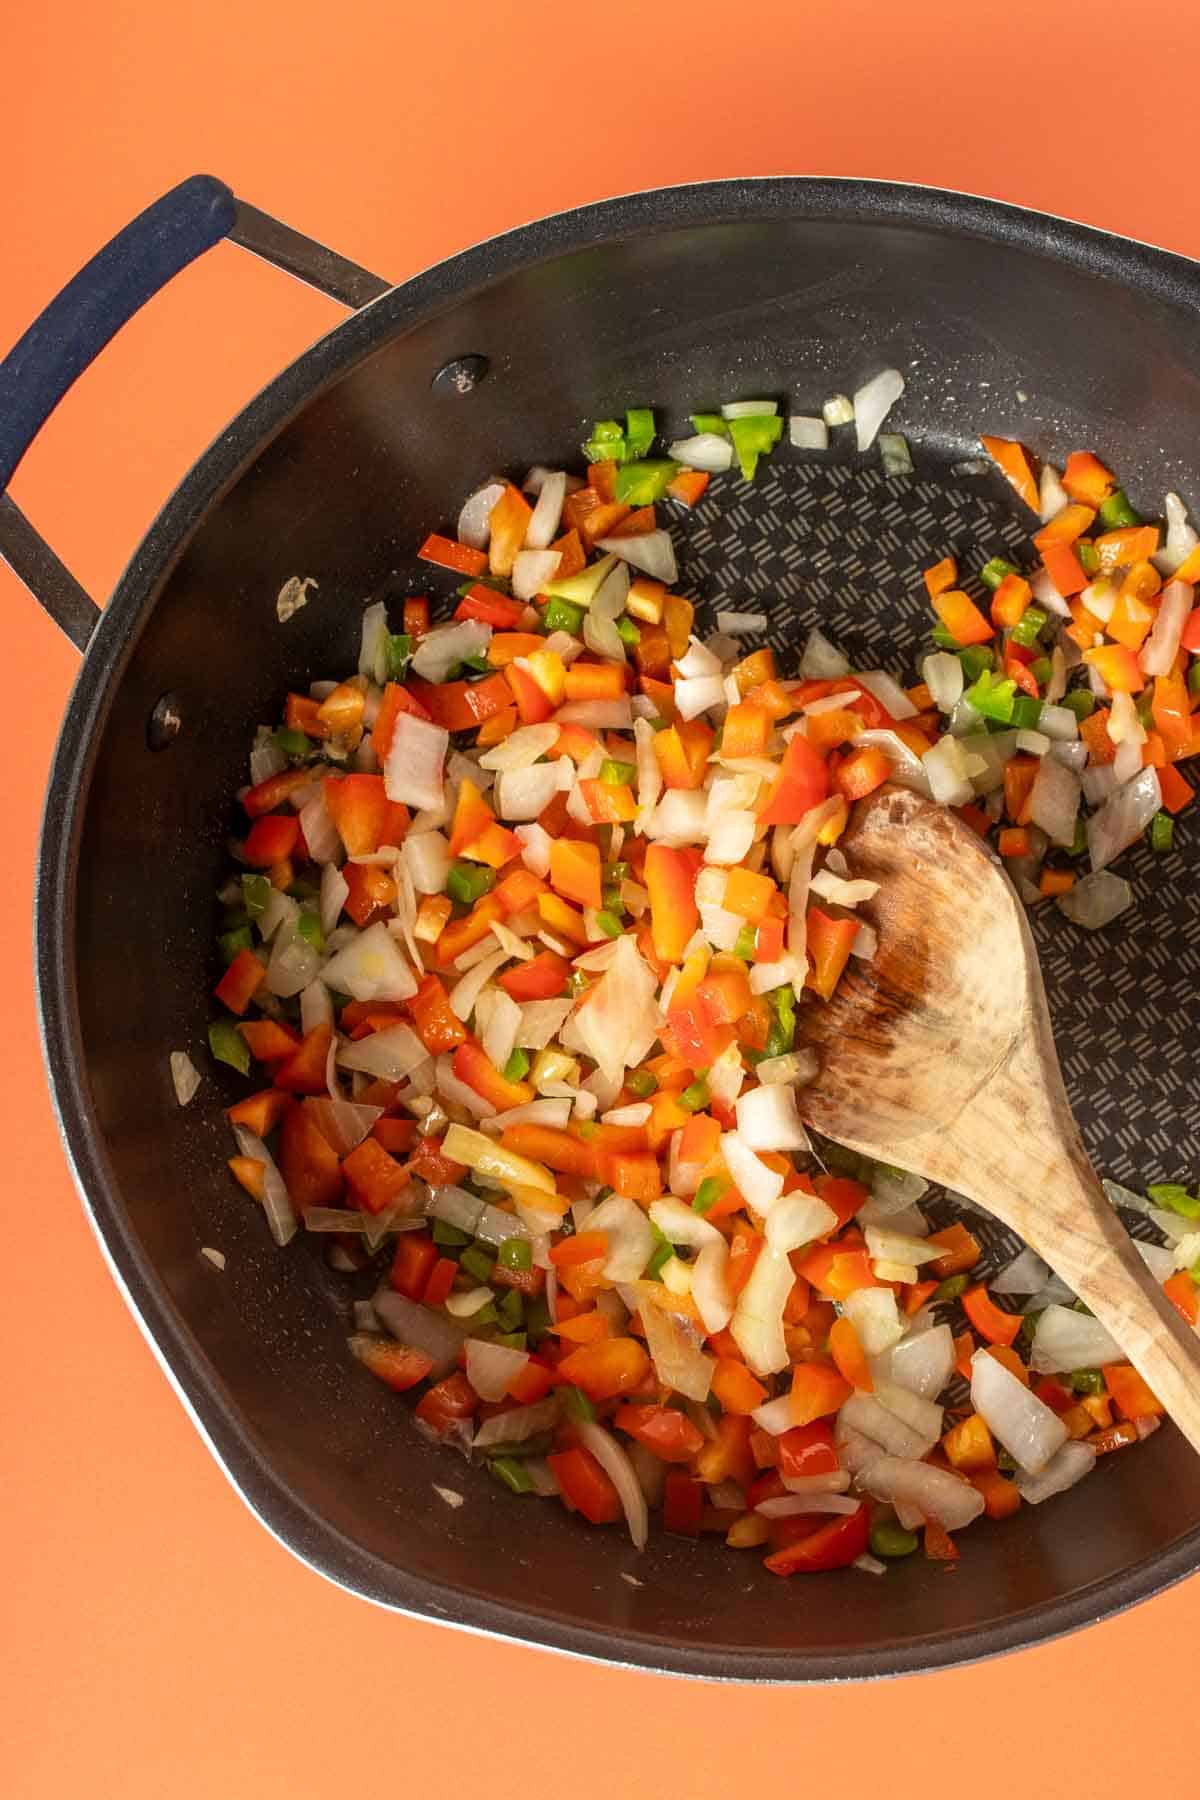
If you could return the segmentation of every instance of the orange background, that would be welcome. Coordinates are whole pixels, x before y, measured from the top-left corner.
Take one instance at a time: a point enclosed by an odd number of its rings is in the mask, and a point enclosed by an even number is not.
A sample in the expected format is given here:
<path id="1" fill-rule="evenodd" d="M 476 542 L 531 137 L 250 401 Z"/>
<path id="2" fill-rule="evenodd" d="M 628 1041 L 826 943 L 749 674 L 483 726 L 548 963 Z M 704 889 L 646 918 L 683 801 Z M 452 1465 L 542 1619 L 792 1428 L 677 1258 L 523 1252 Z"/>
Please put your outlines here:
<path id="1" fill-rule="evenodd" d="M 28 929 L 35 837 L 53 739 L 76 657 L 0 564 L 10 681 L 0 806 L 14 924 L 4 944 L 0 1093 L 9 1148 L 9 1248 L 0 1317 L 3 1573 L 0 1787 L 21 1799 L 285 1799 L 403 1789 L 467 1796 L 497 1768 L 529 1796 L 707 1799 L 799 1782 L 900 1799 L 954 1792 L 1035 1800 L 1077 1789 L 1105 1800 L 1176 1777 L 1180 1750 L 1160 1699 L 1179 1696 L 1180 1653 L 1200 1626 L 1200 1585 L 1194 1580 L 1119 1621 L 996 1664 L 866 1689 L 722 1690 L 582 1665 L 390 1617 L 336 1591 L 292 1561 L 249 1516 L 202 1447 L 118 1298 L 83 1219 L 55 1134 L 35 1030 Z M 636 187 L 742 173 L 868 174 L 957 187 L 1049 209 L 1200 256 L 1200 203 L 1192 123 L 1200 12 L 1171 0 L 1097 4 L 1068 29 L 1041 0 L 768 0 L 590 5 L 404 0 L 103 0 L 5 8 L 0 352 L 100 242 L 164 188 L 200 168 L 223 176 L 248 198 L 396 281 L 476 239 L 540 214 Z M 225 246 L 180 278 L 81 381 L 20 471 L 13 493 L 93 593 L 104 594 L 164 497 L 223 421 L 338 314 L 333 306 Z"/>

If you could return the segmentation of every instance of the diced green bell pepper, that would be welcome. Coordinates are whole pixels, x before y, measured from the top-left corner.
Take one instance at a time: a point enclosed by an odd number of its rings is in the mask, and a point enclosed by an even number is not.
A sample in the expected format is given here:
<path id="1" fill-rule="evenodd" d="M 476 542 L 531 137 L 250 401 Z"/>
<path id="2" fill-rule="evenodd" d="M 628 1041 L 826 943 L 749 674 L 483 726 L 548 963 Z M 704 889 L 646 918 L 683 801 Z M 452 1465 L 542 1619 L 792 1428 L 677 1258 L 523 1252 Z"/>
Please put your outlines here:
<path id="1" fill-rule="evenodd" d="M 213 1056 L 243 1074 L 248 1074 L 250 1066 L 250 1052 L 245 1040 L 232 1020 L 222 1018 L 214 1021 L 209 1025 L 208 1036 L 210 1049 Z"/>
<path id="2" fill-rule="evenodd" d="M 772 1015 L 764 1056 L 769 1058 L 787 1054 L 793 1049 L 795 1034 L 795 999 L 792 986 L 785 984 L 768 992 L 767 998 Z"/>
<path id="3" fill-rule="evenodd" d="M 530 1058 L 524 1049 L 517 1047 L 512 1052 L 506 1062 L 502 1071 L 505 1079 L 514 1082 L 522 1080 L 528 1072 L 530 1067 Z"/>
<path id="4" fill-rule="evenodd" d="M 585 609 L 568 601 L 554 598 L 548 601 L 542 613 L 542 622 L 547 633 L 562 631 L 578 637 L 581 633 Z"/>
<path id="5" fill-rule="evenodd" d="M 1016 693 L 1016 682 L 1012 679 L 1002 678 L 989 671 L 984 671 L 963 697 L 985 718 L 1006 726 L 1011 723 Z"/>
<path id="6" fill-rule="evenodd" d="M 662 499 L 670 483 L 679 472 L 680 464 L 664 459 L 631 461 L 618 469 L 615 481 L 615 494 L 617 502 L 636 507 L 651 505 Z"/>
<path id="7" fill-rule="evenodd" d="M 253 938 L 249 925 L 243 925 L 228 931 L 218 936 L 218 947 L 224 962 L 229 965 L 242 950 L 253 949 Z"/>
<path id="8" fill-rule="evenodd" d="M 268 905 L 272 891 L 270 882 L 265 875 L 242 875 L 241 880 L 243 903 L 247 914 L 252 920 L 262 915 Z"/>
<path id="9" fill-rule="evenodd" d="M 986 671 L 992 670 L 994 666 L 994 653 L 985 646 L 970 646 L 962 649 L 954 646 L 963 668 L 964 680 L 969 683 L 976 681 Z"/>
<path id="10" fill-rule="evenodd" d="M 1150 848 L 1157 853 L 1170 852 L 1174 846 L 1174 818 L 1168 813 L 1160 810 L 1151 821 L 1150 830 Z"/>
<path id="11" fill-rule="evenodd" d="M 1020 572 L 1015 565 L 1006 559 L 998 556 L 989 560 L 980 571 L 980 578 L 986 587 L 994 592 L 1008 575 L 1015 575 Z"/>
<path id="12" fill-rule="evenodd" d="M 730 437 L 729 425 L 722 414 L 718 413 L 699 413 L 690 416 L 694 432 L 698 435 L 712 434 L 725 438 Z"/>
<path id="13" fill-rule="evenodd" d="M 1064 694 L 1058 704 L 1073 712 L 1078 720 L 1082 720 L 1090 716 L 1095 707 L 1096 697 L 1089 689 L 1075 688 Z"/>
<path id="14" fill-rule="evenodd" d="M 1191 1194 L 1181 1184 L 1171 1183 L 1149 1185 L 1146 1193 L 1155 1206 L 1172 1211 L 1185 1218 L 1192 1219 L 1200 1218 L 1200 1197 Z"/>
<path id="15" fill-rule="evenodd" d="M 1048 616 L 1044 610 L 1034 605 L 1029 605 L 1018 622 L 1010 631 L 1011 640 L 1025 648 L 1033 648 L 1037 641 L 1039 635 L 1046 625 Z"/>
<path id="16" fill-rule="evenodd" d="M 405 677 L 413 651 L 412 635 L 406 633 L 388 634 L 386 649 L 386 676 L 389 681 L 398 681 Z"/>
<path id="17" fill-rule="evenodd" d="M 1132 506 L 1124 490 L 1118 487 L 1101 504 L 1098 510 L 1099 522 L 1107 531 L 1125 527 L 1134 527 L 1142 523 L 1140 516 Z"/>
<path id="18" fill-rule="evenodd" d="M 310 754 L 313 747 L 312 742 L 305 733 L 285 726 L 274 733 L 271 742 L 281 753 L 290 758 L 303 758 Z"/>
<path id="19" fill-rule="evenodd" d="M 452 865 L 447 877 L 446 892 L 454 900 L 467 905 L 472 905 L 485 894 L 491 890 L 495 883 L 495 872 L 490 866 L 459 860 Z"/>
<path id="20" fill-rule="evenodd" d="M 759 457 L 770 452 L 779 441 L 782 434 L 783 420 L 776 414 L 756 414 L 728 421 L 729 429 L 743 478 L 748 482 L 753 481 Z"/>

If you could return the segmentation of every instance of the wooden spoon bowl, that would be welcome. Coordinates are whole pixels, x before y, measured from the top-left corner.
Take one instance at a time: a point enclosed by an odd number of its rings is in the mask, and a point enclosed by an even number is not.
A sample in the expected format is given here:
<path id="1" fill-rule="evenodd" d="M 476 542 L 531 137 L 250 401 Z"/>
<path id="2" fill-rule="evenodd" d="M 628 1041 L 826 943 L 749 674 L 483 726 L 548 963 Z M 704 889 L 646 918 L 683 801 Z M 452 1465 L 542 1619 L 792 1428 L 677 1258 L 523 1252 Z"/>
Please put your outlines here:
<path id="1" fill-rule="evenodd" d="M 1021 901 L 986 843 L 951 811 L 890 783 L 857 806 L 841 842 L 856 877 L 879 882 L 879 894 L 861 911 L 880 939 L 874 960 L 853 959 L 828 1004 L 815 999 L 797 1012 L 797 1038 L 818 1051 L 819 1072 L 797 1095 L 805 1122 L 838 1143 L 964 1194 L 1020 1235 L 1099 1318 L 1196 1449 L 1200 1449 L 1200 1341 L 1150 1276 L 1087 1159 L 1063 1086 L 1037 956 Z"/>

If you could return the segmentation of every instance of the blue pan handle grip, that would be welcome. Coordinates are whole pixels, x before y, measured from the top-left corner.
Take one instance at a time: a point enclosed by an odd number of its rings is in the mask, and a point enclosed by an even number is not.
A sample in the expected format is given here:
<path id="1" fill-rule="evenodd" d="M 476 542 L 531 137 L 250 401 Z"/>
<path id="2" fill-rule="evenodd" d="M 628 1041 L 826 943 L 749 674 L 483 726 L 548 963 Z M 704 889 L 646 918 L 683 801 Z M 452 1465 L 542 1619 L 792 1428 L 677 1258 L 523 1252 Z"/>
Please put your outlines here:
<path id="1" fill-rule="evenodd" d="M 6 490 L 16 469 L 41 428 L 70 387 L 128 321 L 183 268 L 232 233 L 238 212 L 233 191 L 213 177 L 198 175 L 185 180 L 146 209 L 101 249 L 50 303 L 0 365 L 0 495 Z"/>
<path id="2" fill-rule="evenodd" d="M 48 417 L 78 377 L 140 308 L 191 262 L 226 238 L 350 308 L 362 307 L 388 291 L 388 282 L 236 197 L 223 182 L 199 174 L 184 181 L 146 209 L 103 248 L 51 302 L 0 365 L 0 553 L 78 648 L 84 649 L 99 618 L 99 609 L 6 492 L 17 467 Z"/>

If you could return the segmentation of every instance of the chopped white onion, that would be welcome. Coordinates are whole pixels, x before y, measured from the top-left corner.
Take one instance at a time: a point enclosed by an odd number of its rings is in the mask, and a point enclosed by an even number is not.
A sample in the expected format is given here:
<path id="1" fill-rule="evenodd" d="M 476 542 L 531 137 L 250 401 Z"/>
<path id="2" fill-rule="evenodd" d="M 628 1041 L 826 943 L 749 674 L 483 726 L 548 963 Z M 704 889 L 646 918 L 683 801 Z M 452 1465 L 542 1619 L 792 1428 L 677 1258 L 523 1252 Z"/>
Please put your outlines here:
<path id="1" fill-rule="evenodd" d="M 322 956 L 299 933 L 294 922 L 281 927 L 275 934 L 265 980 L 266 990 L 280 998 L 290 998 L 300 993 L 319 974 Z"/>
<path id="2" fill-rule="evenodd" d="M 927 1453 L 931 1445 L 928 1435 L 916 1429 L 883 1404 L 873 1393 L 855 1392 L 846 1400 L 839 1414 L 841 1420 L 873 1441 L 892 1456 L 907 1459 L 919 1459 Z"/>
<path id="3" fill-rule="evenodd" d="M 533 822 L 550 805 L 559 790 L 559 765 L 551 761 L 523 768 L 504 771 L 498 776 L 495 787 L 495 805 L 498 817 L 510 822 Z"/>
<path id="4" fill-rule="evenodd" d="M 899 721 L 917 716 L 917 709 L 909 699 L 905 691 L 891 675 L 882 670 L 868 670 L 857 673 L 855 678 L 883 707 L 893 718 Z"/>
<path id="5" fill-rule="evenodd" d="M 637 1281 L 653 1253 L 655 1238 L 645 1213 L 633 1200 L 615 1193 L 600 1203 L 589 1217 L 588 1230 L 604 1231 L 608 1240 L 604 1269 L 605 1278 L 613 1283 Z"/>
<path id="6" fill-rule="evenodd" d="M 869 729 L 856 736 L 855 746 L 865 748 L 873 747 L 882 750 L 891 765 L 893 779 L 898 783 L 928 798 L 932 796 L 930 780 L 922 759 L 892 731 L 887 729 Z"/>
<path id="7" fill-rule="evenodd" d="M 1178 651 L 1182 632 L 1192 609 L 1194 590 L 1190 583 L 1172 580 L 1163 588 L 1153 628 L 1138 657 L 1143 673 L 1150 677 L 1166 675 L 1173 665 Z"/>
<path id="8" fill-rule="evenodd" d="M 645 1547 L 648 1534 L 648 1512 L 646 1498 L 629 1455 L 615 1437 L 598 1423 L 588 1420 L 577 1423 L 575 1427 L 585 1448 L 592 1454 L 612 1481 L 622 1505 L 633 1545 L 639 1550 Z"/>
<path id="9" fill-rule="evenodd" d="M 1068 849 L 1073 842 L 1080 801 L 1080 781 L 1075 774 L 1055 759 L 1042 757 L 1030 795 L 1030 815 L 1033 823 L 1046 832 L 1053 843 Z"/>
<path id="10" fill-rule="evenodd" d="M 795 448 L 825 451 L 828 447 L 828 426 L 823 418 L 792 414 L 789 420 L 789 439 Z"/>
<path id="11" fill-rule="evenodd" d="M 675 704 L 682 719 L 689 720 L 712 708 L 721 706 L 725 703 L 724 684 L 721 676 L 705 676 L 697 678 L 676 680 L 674 690 Z"/>
<path id="12" fill-rule="evenodd" d="M 485 655 L 492 635 L 492 627 L 478 620 L 466 619 L 434 628 L 421 638 L 413 654 L 411 666 L 414 673 L 424 680 L 436 683 L 444 682 L 455 665 L 468 658 Z"/>
<path id="13" fill-rule="evenodd" d="M 775 1057 L 765 1058 L 756 1067 L 754 1072 L 759 1082 L 765 1086 L 787 1083 L 802 1086 L 812 1081 L 818 1072 L 819 1062 L 815 1051 L 805 1048 Z M 710 1088 L 712 1084 L 712 1069 L 710 1069 Z"/>
<path id="14" fill-rule="evenodd" d="M 264 1190 L 262 1204 L 272 1238 L 278 1247 L 285 1247 L 296 1233 L 299 1223 L 284 1181 L 274 1159 L 263 1141 L 243 1126 L 238 1125 L 233 1128 L 240 1154 L 262 1164 L 264 1169 Z"/>
<path id="15" fill-rule="evenodd" d="M 548 472 L 543 477 L 535 506 L 526 530 L 525 546 L 528 551 L 545 551 L 558 535 L 563 505 L 567 489 L 567 476 L 561 472 Z"/>
<path id="16" fill-rule="evenodd" d="M 402 711 L 396 719 L 391 743 L 384 764 L 385 791 L 389 799 L 420 809 L 434 809 L 442 805 L 444 761 L 449 747 L 449 734 L 445 729 Z"/>
<path id="17" fill-rule="evenodd" d="M 917 1508 L 923 1517 L 950 1531 L 964 1528 L 983 1512 L 985 1503 L 982 1495 L 964 1478 L 920 1461 L 909 1461 L 893 1456 L 884 1456 L 873 1461 L 861 1477 L 861 1483 L 874 1497 L 894 1503 L 901 1502 Z"/>
<path id="18" fill-rule="evenodd" d="M 408 1024 L 398 1021 L 382 1030 L 370 1033 L 357 1041 L 343 1042 L 338 1046 L 337 1060 L 340 1067 L 364 1071 L 378 1080 L 399 1081 L 412 1074 L 427 1058 L 428 1054 L 421 1040 Z"/>
<path id="19" fill-rule="evenodd" d="M 766 1242 L 771 1249 L 785 1256 L 836 1229 L 838 1216 L 819 1197 L 800 1191 L 795 1191 L 779 1197 L 773 1204 L 766 1220 Z M 788 1090 L 777 1089 L 770 1091 L 781 1092 Z"/>
<path id="20" fill-rule="evenodd" d="M 760 1376 L 776 1373 L 786 1368 L 790 1360 L 783 1325 L 783 1312 L 795 1280 L 795 1274 L 788 1258 L 767 1244 L 759 1252 L 748 1281 L 738 1297 L 729 1328 L 743 1356 L 753 1372 Z M 738 1186 L 749 1201 L 741 1182 L 731 1169 Z M 723 1147 L 729 1143 L 730 1133 L 722 1139 Z"/>
<path id="21" fill-rule="evenodd" d="M 576 724 L 595 731 L 630 731 L 633 725 L 633 715 L 630 700 L 626 698 L 615 700 L 584 700 L 568 702 L 557 710 L 553 719 L 559 724 Z"/>
<path id="22" fill-rule="evenodd" d="M 456 530 L 457 540 L 476 550 L 486 550 L 490 537 L 490 514 L 505 494 L 505 483 L 494 479 L 480 487 L 470 495 L 460 511 Z"/>
<path id="23" fill-rule="evenodd" d="M 880 1357 L 899 1343 L 904 1333 L 904 1323 L 900 1316 L 894 1292 L 888 1287 L 859 1289 L 847 1296 L 842 1309 L 854 1326 L 865 1354 L 870 1357 Z"/>
<path id="24" fill-rule="evenodd" d="M 1093 871 L 1102 870 L 1123 850 L 1140 837 L 1162 805 L 1161 788 L 1157 769 L 1151 766 L 1143 769 L 1131 780 L 1116 789 L 1105 803 L 1087 822 L 1087 837 Z"/>
<path id="25" fill-rule="evenodd" d="M 733 446 L 731 440 L 716 433 L 700 433 L 688 438 L 677 440 L 670 444 L 668 451 L 670 459 L 692 469 L 715 473 L 727 471 L 733 464 Z"/>
<path id="26" fill-rule="evenodd" d="M 200 1074 L 186 1052 L 170 1052 L 169 1062 L 171 1077 L 177 1101 L 181 1107 L 188 1105 L 200 1086 L 201 1080 Z"/>
<path id="27" fill-rule="evenodd" d="M 553 580 L 562 559 L 560 551 L 527 548 L 517 553 L 514 560 L 511 576 L 512 596 L 519 601 L 530 602 Z"/>
<path id="28" fill-rule="evenodd" d="M 854 407 L 852 401 L 844 394 L 835 394 L 824 402 L 822 408 L 822 419 L 829 428 L 845 425 L 854 422 Z"/>
<path id="29" fill-rule="evenodd" d="M 733 1300 L 728 1283 L 729 1251 L 724 1239 L 717 1233 L 714 1240 L 701 1247 L 692 1265 L 691 1296 L 700 1315 L 705 1331 L 711 1335 L 724 1329 L 732 1318 Z"/>
<path id="30" fill-rule="evenodd" d="M 715 1361 L 699 1349 L 680 1323 L 649 1297 L 638 1306 L 646 1338 L 646 1345 L 661 1383 L 700 1404 L 708 1398 Z"/>
<path id="31" fill-rule="evenodd" d="M 938 651 L 925 658 L 921 666 L 922 679 L 928 687 L 934 704 L 941 712 L 950 714 L 962 696 L 964 685 L 964 675 L 963 664 L 959 657 L 944 651 Z"/>
<path id="32" fill-rule="evenodd" d="M 528 1352 L 513 1349 L 504 1345 L 468 1338 L 465 1347 L 465 1371 L 468 1380 L 483 1401 L 493 1403 L 506 1397 L 511 1383 L 529 1363 Z"/>
<path id="33" fill-rule="evenodd" d="M 819 629 L 813 629 L 806 642 L 800 664 L 800 674 L 805 680 L 824 679 L 836 679 L 848 674 L 850 667 L 849 661 Z"/>
<path id="34" fill-rule="evenodd" d="M 1092 1368 L 1123 1360 L 1123 1352 L 1107 1330 L 1096 1318 L 1068 1307 L 1053 1305 L 1046 1308 L 1039 1318 L 1032 1345 L 1031 1366 L 1039 1372 L 1046 1373 Z"/>
<path id="35" fill-rule="evenodd" d="M 808 1151 L 811 1147 L 808 1135 L 797 1114 L 795 1093 L 792 1088 L 775 1084 L 755 1088 L 740 1096 L 736 1103 L 737 1130 L 740 1141 L 751 1151 L 762 1152 Z M 822 1229 L 832 1229 L 836 1221 L 831 1217 L 831 1223 Z"/>
<path id="36" fill-rule="evenodd" d="M 860 452 L 869 448 L 890 409 L 904 392 L 904 378 L 897 369 L 885 369 L 868 381 L 854 393 L 853 402 L 857 447 Z"/>
<path id="37" fill-rule="evenodd" d="M 600 540 L 595 548 L 605 553 L 615 555 L 654 579 L 673 585 L 679 575 L 673 543 L 667 531 L 662 529 L 639 535 Z"/>
<path id="38" fill-rule="evenodd" d="M 940 803 L 956 807 L 966 804 L 973 798 L 972 775 L 972 762 L 976 761 L 964 750 L 960 739 L 947 735 L 920 758 L 933 798 Z"/>
<path id="39" fill-rule="evenodd" d="M 729 1173 L 738 1189 L 750 1207 L 759 1214 L 766 1215 L 783 1191 L 783 1176 L 766 1165 L 746 1142 L 739 1132 L 725 1132 L 721 1138 L 720 1151 Z"/>
<path id="40" fill-rule="evenodd" d="M 1038 1474 L 1019 1473 L 1016 1478 L 1016 1484 L 1024 1500 L 1035 1505 L 1071 1487 L 1095 1469 L 1096 1451 L 1086 1442 L 1072 1441 L 1063 1445 Z"/>
<path id="41" fill-rule="evenodd" d="M 1015 1294 L 1027 1295 L 1040 1292 L 1050 1273 L 1048 1266 L 1027 1246 L 1003 1271 L 989 1282 L 991 1292 L 1002 1295 Z"/>
<path id="42" fill-rule="evenodd" d="M 1069 497 L 1062 483 L 1058 472 L 1050 463 L 1043 463 L 1040 474 L 1039 491 L 1039 513 L 1042 524 L 1049 523 L 1069 502 Z"/>
<path id="43" fill-rule="evenodd" d="M 1200 540 L 1188 521 L 1185 507 L 1179 496 L 1173 492 L 1166 495 L 1164 505 L 1167 528 L 1165 540 L 1161 548 L 1151 559 L 1159 572 L 1165 576 L 1173 575 Z"/>
<path id="44" fill-rule="evenodd" d="M 412 971 L 383 922 L 378 922 L 360 933 L 325 964 L 320 975 L 328 987 L 362 1001 L 402 1001 L 416 993 L 418 984 Z"/>
<path id="45" fill-rule="evenodd" d="M 872 1373 L 877 1382 L 891 1383 L 933 1401 L 942 1392 L 954 1371 L 955 1355 L 952 1330 L 949 1325 L 941 1324 L 905 1337 L 872 1361 Z"/>
<path id="46" fill-rule="evenodd" d="M 972 1359 L 971 1397 L 973 1405 L 993 1434 L 1024 1470 L 1032 1474 L 1040 1473 L 1068 1437 L 1068 1430 L 1059 1417 L 1033 1394 L 1015 1375 L 985 1349 L 979 1349 Z"/>

